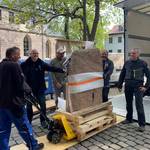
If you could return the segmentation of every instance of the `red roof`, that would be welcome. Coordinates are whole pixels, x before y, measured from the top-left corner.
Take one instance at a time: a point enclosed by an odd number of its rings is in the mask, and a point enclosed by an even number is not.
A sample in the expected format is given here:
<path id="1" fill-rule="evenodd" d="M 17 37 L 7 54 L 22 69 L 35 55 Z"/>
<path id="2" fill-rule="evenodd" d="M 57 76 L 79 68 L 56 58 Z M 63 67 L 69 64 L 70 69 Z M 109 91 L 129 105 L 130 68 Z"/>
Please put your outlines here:
<path id="1" fill-rule="evenodd" d="M 117 25 L 113 26 L 114 27 L 110 30 L 109 34 L 113 34 L 122 33 L 124 32 L 124 29 L 122 25 Z"/>

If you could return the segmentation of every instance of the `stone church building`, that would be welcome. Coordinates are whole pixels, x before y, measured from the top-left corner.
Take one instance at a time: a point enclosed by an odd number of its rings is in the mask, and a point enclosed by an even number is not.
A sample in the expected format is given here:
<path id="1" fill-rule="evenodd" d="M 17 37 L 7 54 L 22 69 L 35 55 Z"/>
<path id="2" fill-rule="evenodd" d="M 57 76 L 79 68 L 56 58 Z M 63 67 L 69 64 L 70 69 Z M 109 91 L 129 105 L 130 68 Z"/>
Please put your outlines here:
<path id="1" fill-rule="evenodd" d="M 78 49 L 81 45 L 81 42 L 77 41 L 74 41 L 66 40 L 60 37 L 56 37 L 47 35 L 45 33 L 41 33 L 43 32 L 42 29 L 32 29 L 32 31 L 27 28 L 25 24 L 16 24 L 15 21 L 15 10 L 11 10 L 6 7 L 2 6 L 0 6 L 0 59 L 4 58 L 6 49 L 10 47 L 15 46 L 19 47 L 21 50 L 21 57 L 23 58 L 28 56 L 30 50 L 32 49 L 36 49 L 40 52 L 39 53 L 40 58 L 53 58 L 55 57 L 56 49 L 61 46 L 65 47 L 67 51 L 71 50 L 74 47 L 78 47 Z"/>

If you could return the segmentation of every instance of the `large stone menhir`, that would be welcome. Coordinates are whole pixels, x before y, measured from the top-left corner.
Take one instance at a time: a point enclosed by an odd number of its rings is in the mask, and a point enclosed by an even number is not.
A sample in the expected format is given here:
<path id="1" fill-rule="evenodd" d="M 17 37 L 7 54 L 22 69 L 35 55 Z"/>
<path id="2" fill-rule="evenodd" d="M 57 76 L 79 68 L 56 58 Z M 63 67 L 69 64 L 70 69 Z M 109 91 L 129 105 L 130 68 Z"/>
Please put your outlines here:
<path id="1" fill-rule="evenodd" d="M 100 54 L 100 51 L 96 49 L 90 49 L 86 50 L 74 51 L 71 57 L 71 61 L 69 65 L 68 71 L 68 75 L 73 75 L 81 73 L 94 72 L 102 72 L 102 62 Z M 79 110 L 81 110 L 90 106 L 95 106 L 102 103 L 102 88 L 99 88 L 86 91 L 79 93 L 71 93 L 67 85 L 67 111 L 69 112 L 73 112 Z"/>

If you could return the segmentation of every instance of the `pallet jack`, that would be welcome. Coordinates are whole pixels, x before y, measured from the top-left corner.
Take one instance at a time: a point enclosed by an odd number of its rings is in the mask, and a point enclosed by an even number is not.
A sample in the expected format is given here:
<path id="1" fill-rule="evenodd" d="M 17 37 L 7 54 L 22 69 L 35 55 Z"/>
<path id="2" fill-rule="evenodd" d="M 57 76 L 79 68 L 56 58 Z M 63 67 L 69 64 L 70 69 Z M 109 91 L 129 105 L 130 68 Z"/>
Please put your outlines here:
<path id="1" fill-rule="evenodd" d="M 53 142 L 51 143 L 56 144 L 60 142 L 62 138 L 62 137 L 66 140 L 70 140 L 75 138 L 76 136 L 77 135 L 73 132 L 72 128 L 64 115 L 62 114 L 57 113 L 50 118 L 49 118 L 43 114 L 40 108 L 37 100 L 35 96 L 31 93 L 25 93 L 25 100 L 29 103 L 30 103 L 36 107 L 39 111 L 42 116 L 44 117 L 47 124 L 48 133 L 47 136 L 48 141 Z"/>

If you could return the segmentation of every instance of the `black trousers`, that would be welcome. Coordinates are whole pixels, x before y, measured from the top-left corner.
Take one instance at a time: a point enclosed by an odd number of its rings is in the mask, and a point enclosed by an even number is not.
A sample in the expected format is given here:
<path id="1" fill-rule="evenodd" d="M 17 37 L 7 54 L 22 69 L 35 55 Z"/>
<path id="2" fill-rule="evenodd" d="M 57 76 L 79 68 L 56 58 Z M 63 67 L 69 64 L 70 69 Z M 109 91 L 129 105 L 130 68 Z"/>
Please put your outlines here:
<path id="1" fill-rule="evenodd" d="M 107 102 L 108 100 L 109 89 L 111 88 L 108 87 L 103 87 L 102 92 L 102 98 L 103 102 Z"/>
<path id="2" fill-rule="evenodd" d="M 138 118 L 138 122 L 139 126 L 145 126 L 145 116 L 143 102 L 143 92 L 140 91 L 139 87 L 134 87 L 136 88 L 128 86 L 125 85 L 125 90 L 126 106 L 127 113 L 126 118 L 127 120 L 132 121 L 133 117 L 133 96 L 135 96 L 135 102 L 137 113 Z"/>
<path id="3" fill-rule="evenodd" d="M 40 95 L 36 95 L 36 97 L 40 106 L 40 108 L 43 114 L 46 115 L 46 101 L 45 103 L 46 99 L 45 101 L 45 95 L 43 94 L 38 94 Z M 32 122 L 33 116 L 33 111 L 32 104 L 31 103 L 27 103 L 27 114 L 30 124 Z M 40 122 L 46 121 L 45 120 L 45 119 L 41 114 L 40 116 Z"/>

